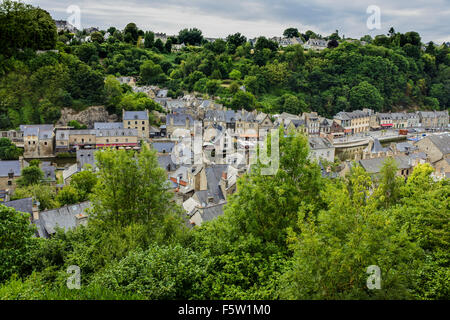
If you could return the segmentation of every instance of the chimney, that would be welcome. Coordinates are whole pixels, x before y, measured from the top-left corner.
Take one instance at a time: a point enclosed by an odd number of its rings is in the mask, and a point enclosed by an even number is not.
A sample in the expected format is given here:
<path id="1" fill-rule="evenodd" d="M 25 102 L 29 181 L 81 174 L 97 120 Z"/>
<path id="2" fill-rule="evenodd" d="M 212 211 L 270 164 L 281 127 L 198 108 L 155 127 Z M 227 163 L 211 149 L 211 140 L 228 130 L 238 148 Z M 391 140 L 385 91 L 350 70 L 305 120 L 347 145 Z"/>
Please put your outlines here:
<path id="1" fill-rule="evenodd" d="M 37 201 L 33 200 L 32 209 L 32 215 L 33 221 L 36 220 L 38 220 L 40 218 L 39 211 L 39 204 L 41 204 Z"/>
<path id="2" fill-rule="evenodd" d="M 75 216 L 76 218 L 76 226 L 82 225 L 86 226 L 87 225 L 87 221 L 88 217 L 86 214 L 80 213 Z"/>
<path id="3" fill-rule="evenodd" d="M 227 173 L 225 170 L 222 174 L 222 179 L 227 180 Z"/>

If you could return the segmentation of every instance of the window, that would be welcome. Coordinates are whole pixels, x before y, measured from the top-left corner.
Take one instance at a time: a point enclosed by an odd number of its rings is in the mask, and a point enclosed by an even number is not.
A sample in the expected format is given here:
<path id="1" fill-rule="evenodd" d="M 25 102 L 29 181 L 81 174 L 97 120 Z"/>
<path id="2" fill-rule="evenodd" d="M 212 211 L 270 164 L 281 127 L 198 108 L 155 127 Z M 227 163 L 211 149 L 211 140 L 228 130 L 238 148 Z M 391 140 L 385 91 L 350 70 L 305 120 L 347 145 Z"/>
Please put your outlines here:
<path id="1" fill-rule="evenodd" d="M 145 123 L 145 121 L 142 121 L 143 126 Z"/>
<path id="2" fill-rule="evenodd" d="M 109 143 L 109 139 L 106 139 L 106 142 Z"/>
<path id="3" fill-rule="evenodd" d="M 145 131 L 145 127 L 142 127 L 142 131 Z"/>
<path id="4" fill-rule="evenodd" d="M 138 121 L 135 121 L 135 124 L 138 124 Z"/>
<path id="5" fill-rule="evenodd" d="M 132 124 L 130 123 L 132 122 L 128 121 L 128 125 Z"/>
<path id="6" fill-rule="evenodd" d="M 47 145 L 47 141 L 46 142 L 45 140 L 44 145 Z"/>
<path id="7" fill-rule="evenodd" d="M 12 181 L 10 180 L 8 180 L 8 185 L 11 186 L 12 185 Z"/>

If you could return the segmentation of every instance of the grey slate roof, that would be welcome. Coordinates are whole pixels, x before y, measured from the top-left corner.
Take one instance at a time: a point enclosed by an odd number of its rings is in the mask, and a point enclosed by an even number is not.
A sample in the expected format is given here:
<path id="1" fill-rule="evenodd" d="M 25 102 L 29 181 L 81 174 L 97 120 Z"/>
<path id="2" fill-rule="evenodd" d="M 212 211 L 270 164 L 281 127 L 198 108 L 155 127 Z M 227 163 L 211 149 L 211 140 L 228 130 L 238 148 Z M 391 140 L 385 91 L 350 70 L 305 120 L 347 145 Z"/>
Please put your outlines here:
<path id="1" fill-rule="evenodd" d="M 130 136 L 130 137 L 134 136 L 138 136 L 138 132 L 137 129 L 114 129 L 112 130 L 93 130 L 95 135 L 98 137 L 98 136 L 102 137 L 100 136 Z"/>
<path id="2" fill-rule="evenodd" d="M 295 119 L 291 120 L 291 121 L 295 127 L 296 128 L 300 127 L 301 126 L 305 126 L 306 123 L 305 120 L 301 119 L 297 120 L 298 119 Z"/>
<path id="3" fill-rule="evenodd" d="M 172 171 L 176 170 L 176 165 L 172 160 L 171 155 L 160 155 L 162 156 L 158 156 L 158 162 L 161 168 L 162 168 L 167 171 Z"/>
<path id="4" fill-rule="evenodd" d="M 224 207 L 225 203 L 220 203 L 222 204 L 219 204 L 204 208 L 202 211 L 203 211 L 201 215 L 203 222 L 211 221 L 212 220 L 223 214 L 224 210 Z"/>
<path id="5" fill-rule="evenodd" d="M 312 136 L 308 138 L 308 139 L 310 147 L 314 150 L 319 149 L 324 149 L 333 148 L 333 146 L 331 142 L 324 138 L 320 137 L 314 137 Z"/>
<path id="6" fill-rule="evenodd" d="M 94 125 L 94 129 L 98 130 L 111 129 L 123 129 L 123 123 L 121 122 L 95 122 Z"/>
<path id="7" fill-rule="evenodd" d="M 33 201 L 31 197 L 29 198 L 27 198 L 16 200 L 5 202 L 2 204 L 8 207 L 13 208 L 17 211 L 23 212 L 27 213 L 32 214 L 33 205 Z"/>
<path id="8" fill-rule="evenodd" d="M 407 142 L 396 143 L 396 149 L 401 152 L 408 152 L 418 150 L 418 147 L 411 144 Z"/>
<path id="9" fill-rule="evenodd" d="M 81 171 L 84 167 L 87 164 L 91 165 L 94 170 L 96 167 L 95 162 L 95 158 L 94 154 L 96 150 L 92 149 L 78 149 L 76 152 L 77 165 L 78 171 Z"/>
<path id="10" fill-rule="evenodd" d="M 236 116 L 235 111 L 231 110 L 227 110 L 226 112 L 225 110 L 225 117 L 226 123 L 234 123 L 236 120 Z"/>
<path id="11" fill-rule="evenodd" d="M 374 141 L 371 151 L 373 153 L 387 152 L 390 149 L 386 148 L 382 147 L 382 146 L 379 140 L 375 138 Z"/>
<path id="12" fill-rule="evenodd" d="M 55 171 L 56 171 L 56 167 L 51 165 L 49 162 L 44 162 L 41 167 L 41 169 L 44 173 L 44 179 L 52 181 L 54 181 L 56 180 L 56 176 Z"/>
<path id="13" fill-rule="evenodd" d="M 171 110 L 174 109 L 184 108 L 185 106 L 185 102 L 182 100 L 178 100 L 178 99 L 176 100 L 167 100 L 166 103 L 167 108 Z"/>
<path id="14" fill-rule="evenodd" d="M 21 170 L 20 161 L 18 160 L 0 160 L 0 177 L 8 177 L 9 172 L 13 172 L 15 177 L 20 176 L 21 176 Z"/>
<path id="15" fill-rule="evenodd" d="M 24 137 L 29 136 L 38 136 L 39 139 L 49 139 L 52 137 L 53 133 L 54 126 L 52 125 L 47 124 L 44 124 L 40 125 L 20 125 L 20 131 L 24 132 Z"/>
<path id="16" fill-rule="evenodd" d="M 207 180 L 207 184 L 208 192 L 213 196 L 216 203 L 220 201 L 218 200 L 224 199 L 224 197 L 221 190 L 219 185 L 222 175 L 223 172 L 227 172 L 228 168 L 228 164 L 218 164 L 207 167 L 206 168 L 206 172 L 205 170 Z"/>
<path id="17" fill-rule="evenodd" d="M 81 213 L 85 213 L 85 210 L 91 207 L 91 202 L 84 202 L 82 203 L 66 206 L 60 208 L 44 211 L 40 213 L 40 217 L 39 222 L 44 229 L 46 233 L 50 235 L 56 233 L 56 227 L 63 228 L 66 230 L 76 227 L 76 215 Z"/>
<path id="18" fill-rule="evenodd" d="M 204 120 L 210 121 L 225 122 L 226 120 L 225 112 L 220 110 L 207 110 L 204 117 Z"/>
<path id="19" fill-rule="evenodd" d="M 432 135 L 428 137 L 430 140 L 439 150 L 444 156 L 450 153 L 450 134 L 445 134 L 441 135 Z"/>
<path id="20" fill-rule="evenodd" d="M 175 143 L 173 142 L 153 142 L 152 145 L 153 148 L 157 150 L 158 153 L 171 153 L 175 145 Z"/>
<path id="21" fill-rule="evenodd" d="M 171 125 L 171 119 L 173 119 L 173 125 L 176 126 L 186 126 L 186 120 L 189 119 L 189 123 L 190 127 L 194 126 L 194 120 L 190 114 L 176 113 L 178 114 L 167 114 L 166 117 L 166 125 Z"/>
<path id="22" fill-rule="evenodd" d="M 123 120 L 148 120 L 148 115 L 146 111 L 124 111 L 123 118 Z"/>
<path id="23" fill-rule="evenodd" d="M 380 158 L 367 159 L 359 160 L 359 164 L 369 173 L 379 173 L 386 159 L 386 157 L 378 157 Z M 396 162 L 398 169 L 408 169 L 412 167 L 412 162 L 410 157 L 406 156 L 396 156 L 394 158 Z"/>

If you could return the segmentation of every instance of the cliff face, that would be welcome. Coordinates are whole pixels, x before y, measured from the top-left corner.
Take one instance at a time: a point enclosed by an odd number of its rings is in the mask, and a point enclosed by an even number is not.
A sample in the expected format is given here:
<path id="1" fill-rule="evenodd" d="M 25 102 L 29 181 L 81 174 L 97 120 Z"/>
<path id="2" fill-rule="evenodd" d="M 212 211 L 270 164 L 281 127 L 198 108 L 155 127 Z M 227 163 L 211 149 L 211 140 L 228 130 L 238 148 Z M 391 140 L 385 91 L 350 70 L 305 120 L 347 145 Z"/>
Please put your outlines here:
<path id="1" fill-rule="evenodd" d="M 92 106 L 80 112 L 74 110 L 69 108 L 63 108 L 61 111 L 61 117 L 57 123 L 57 125 L 63 125 L 61 126 L 67 125 L 68 121 L 75 120 L 81 124 L 85 124 L 89 128 L 93 128 L 95 122 L 113 122 L 118 121 L 117 115 L 109 115 L 105 107 L 103 106 Z"/>

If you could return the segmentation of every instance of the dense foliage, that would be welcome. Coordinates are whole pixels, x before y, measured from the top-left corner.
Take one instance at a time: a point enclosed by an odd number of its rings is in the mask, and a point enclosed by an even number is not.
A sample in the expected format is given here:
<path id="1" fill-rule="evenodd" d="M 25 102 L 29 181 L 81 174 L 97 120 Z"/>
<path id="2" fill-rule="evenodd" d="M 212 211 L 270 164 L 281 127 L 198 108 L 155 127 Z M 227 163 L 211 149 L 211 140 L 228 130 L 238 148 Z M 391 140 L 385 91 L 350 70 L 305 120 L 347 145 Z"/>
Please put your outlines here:
<path id="1" fill-rule="evenodd" d="M 258 163 L 238 181 L 237 192 L 229 198 L 223 216 L 189 230 L 180 207 L 174 202 L 164 170 L 159 167 L 155 151 L 144 146 L 140 152 L 108 149 L 96 153 L 97 172 L 89 168 L 73 176 L 71 182 L 58 193 L 42 179 L 39 163 L 32 163 L 23 173 L 13 198 L 33 197 L 43 210 L 87 200 L 93 201 L 88 224 L 68 231 L 60 230 L 49 239 L 35 238 L 27 215 L 0 205 L 0 299 L 381 299 L 450 299 L 450 271 L 449 240 L 450 187 L 448 180 L 436 181 L 431 178 L 432 166 L 418 165 L 408 179 L 397 178 L 395 162 L 387 160 L 379 176 L 371 176 L 355 165 L 348 176 L 332 180 L 322 177 L 320 167 L 310 159 L 307 138 L 299 134 L 280 134 L 279 170 L 274 175 L 263 175 L 264 164 Z M 59 52 L 36 53 L 34 46 L 25 42 L 0 60 L 0 128 L 12 128 L 24 123 L 55 122 L 62 107 L 81 109 L 93 103 L 104 103 L 111 112 L 119 113 L 122 107 L 133 110 L 158 110 L 158 106 L 144 94 L 133 93 L 129 86 L 120 84 L 114 77 L 121 75 L 137 76 L 141 85 L 158 84 L 168 87 L 170 95 L 176 97 L 184 90 L 219 96 L 224 104 L 233 108 L 262 109 L 272 112 L 288 111 L 294 113 L 311 110 L 330 115 L 337 111 L 368 107 L 378 110 L 390 110 L 398 106 L 448 109 L 450 78 L 448 47 L 430 45 L 422 52 L 419 34 L 412 32 L 401 34 L 391 31 L 389 36 L 363 37 L 369 44 L 343 43 L 320 52 L 305 52 L 299 45 L 280 49 L 275 42 L 262 37 L 253 46 L 240 34 L 231 35 L 224 41 L 207 42 L 198 29 L 183 30 L 168 42 L 191 44 L 181 52 L 174 53 L 150 32 L 144 32 L 131 22 L 124 30 L 108 29 L 109 38 L 103 39 L 104 30 L 91 35 L 92 42 L 80 42 L 80 34 L 59 33 L 56 45 Z M 81 290 L 70 290 L 66 287 L 67 267 L 75 264 L 81 268 Z M 381 289 L 369 289 L 366 284 L 370 264 L 381 269 Z M 11 3 L 5 0 L 0 7 L 0 28 L 18 15 L 4 16 Z M 302 34 L 297 30 L 287 29 L 286 36 L 319 37 L 311 31 Z M 8 154 L 10 146 L 1 141 L 2 153 Z M 328 38 L 340 41 L 337 31 Z M 34 10 L 31 6 L 19 10 Z"/>
<path id="2" fill-rule="evenodd" d="M 449 238 L 450 187 L 448 180 L 434 181 L 431 176 L 433 169 L 428 164 L 418 165 L 407 180 L 396 176 L 397 169 L 394 161 L 387 161 L 380 175 L 370 177 L 361 167 L 355 166 L 346 177 L 333 180 L 323 178 L 318 165 L 309 160 L 307 139 L 300 134 L 280 137 L 280 168 L 274 175 L 261 175 L 262 164 L 255 165 L 250 172 L 238 180 L 238 191 L 229 200 L 223 215 L 194 229 L 186 229 L 180 210 L 174 202 L 165 182 L 164 173 L 158 166 L 154 151 L 145 148 L 141 153 L 122 150 L 106 150 L 96 154 L 99 172 L 84 171 L 70 185 L 79 196 L 82 190 L 91 195 L 94 205 L 90 213 L 89 224 L 67 232 L 60 230 L 50 239 L 31 238 L 31 233 L 23 231 L 28 222 L 12 209 L 4 210 L 6 219 L 0 222 L 3 236 L 24 244 L 20 249 L 10 244 L 1 248 L 4 256 L 9 258 L 7 266 L 0 266 L 3 282 L 0 286 L 0 299 L 328 299 L 449 299 Z M 79 265 L 82 274 L 80 291 L 66 289 L 67 269 L 70 265 Z M 377 265 L 381 271 L 381 289 L 368 289 L 367 284 L 367 267 Z M 27 258 L 15 259 L 19 253 Z"/>
<path id="3" fill-rule="evenodd" d="M 112 27 L 105 31 L 93 32 L 87 42 L 85 30 L 75 34 L 62 31 L 55 35 L 48 17 L 39 9 L 9 1 L 3 1 L 0 7 L 0 32 L 9 34 L 10 30 L 19 30 L 24 39 L 19 42 L 14 32 L 14 45 L 8 42 L 0 47 L 9 49 L 0 58 L 0 128 L 16 128 L 19 124 L 52 123 L 59 119 L 61 108 L 67 107 L 79 110 L 91 105 L 100 104 L 106 105 L 111 113 L 121 114 L 121 108 L 133 110 L 160 110 L 158 105 L 145 95 L 133 93 L 128 85 L 114 84 L 111 76 L 136 76 L 142 85 L 159 85 L 168 88 L 170 97 L 179 97 L 185 92 L 195 91 L 204 95 L 219 97 L 219 101 L 232 108 L 260 109 L 272 113 L 286 111 L 296 114 L 311 110 L 330 117 L 340 111 L 368 107 L 378 111 L 413 109 L 448 109 L 450 92 L 450 52 L 447 46 L 430 43 L 424 48 L 420 36 L 417 32 L 397 33 L 392 29 L 388 36 L 380 35 L 372 39 L 369 35 L 360 39 L 368 43 L 347 42 L 336 32 L 325 38 L 336 42 L 320 52 L 306 51 L 299 45 L 280 48 L 277 43 L 260 36 L 253 45 L 239 33 L 211 42 L 204 39 L 201 31 L 195 28 L 181 30 L 177 37 L 169 37 L 165 44 L 150 31 L 145 32 L 132 22 L 122 31 Z M 286 36 L 299 36 L 304 40 L 322 37 L 309 30 L 303 33 L 293 27 L 285 31 Z M 26 31 L 30 26 L 24 17 L 32 17 L 38 13 L 43 18 L 33 19 L 38 35 Z M 172 52 L 173 44 L 187 44 L 182 51 Z M 35 49 L 54 49 L 59 50 L 36 53 Z M 2 41 L 9 41 L 10 37 L 2 37 Z M 240 90 L 243 85 L 246 92 Z"/>

